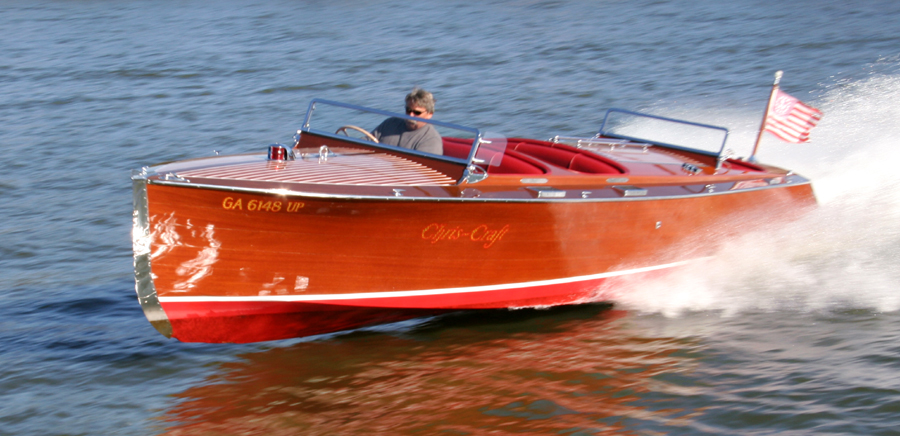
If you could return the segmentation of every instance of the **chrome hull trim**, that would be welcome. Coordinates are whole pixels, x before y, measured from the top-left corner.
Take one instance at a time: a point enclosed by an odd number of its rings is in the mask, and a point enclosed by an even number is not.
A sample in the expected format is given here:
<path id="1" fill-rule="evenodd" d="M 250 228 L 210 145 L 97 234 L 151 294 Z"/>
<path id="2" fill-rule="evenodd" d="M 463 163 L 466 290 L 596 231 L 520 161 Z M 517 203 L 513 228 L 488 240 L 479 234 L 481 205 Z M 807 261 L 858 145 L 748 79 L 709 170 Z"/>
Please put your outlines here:
<path id="1" fill-rule="evenodd" d="M 291 197 L 299 197 L 323 199 L 356 200 L 373 200 L 429 202 L 463 202 L 486 203 L 549 203 L 567 202 L 580 203 L 603 202 L 675 200 L 744 193 L 762 190 L 785 188 L 786 185 L 795 186 L 810 184 L 809 180 L 793 174 L 786 183 L 772 185 L 761 187 L 744 188 L 736 190 L 729 190 L 725 189 L 718 191 L 693 194 L 658 196 L 649 195 L 645 196 L 627 196 L 610 198 L 606 197 L 584 197 L 580 195 L 582 189 L 572 189 L 573 194 L 578 192 L 579 196 L 551 198 L 544 197 L 532 198 L 490 198 L 468 197 L 415 197 L 391 195 L 357 195 L 333 194 L 285 189 L 264 189 L 193 183 L 189 181 L 165 180 L 146 180 L 150 184 L 200 189 Z"/>
<path id="2" fill-rule="evenodd" d="M 133 243 L 135 284 L 138 300 L 148 320 L 154 328 L 167 338 L 172 338 L 172 326 L 159 301 L 153 281 L 151 269 L 151 261 L 148 203 L 146 184 L 147 184 L 146 174 L 145 170 L 135 170 L 132 175 L 133 187 L 133 229 L 132 233 Z"/>

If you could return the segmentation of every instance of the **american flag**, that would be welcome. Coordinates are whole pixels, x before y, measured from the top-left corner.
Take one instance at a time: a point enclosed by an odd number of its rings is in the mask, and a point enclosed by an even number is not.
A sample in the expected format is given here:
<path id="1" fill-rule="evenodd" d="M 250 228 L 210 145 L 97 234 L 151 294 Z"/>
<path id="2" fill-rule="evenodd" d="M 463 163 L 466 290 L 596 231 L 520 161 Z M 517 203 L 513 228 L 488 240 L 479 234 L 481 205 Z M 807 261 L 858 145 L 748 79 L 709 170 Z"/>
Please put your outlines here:
<path id="1" fill-rule="evenodd" d="M 765 130 L 785 141 L 795 143 L 800 143 L 809 141 L 810 130 L 816 126 L 822 115 L 820 110 L 807 105 L 779 89 L 776 89 L 765 121 Z"/>

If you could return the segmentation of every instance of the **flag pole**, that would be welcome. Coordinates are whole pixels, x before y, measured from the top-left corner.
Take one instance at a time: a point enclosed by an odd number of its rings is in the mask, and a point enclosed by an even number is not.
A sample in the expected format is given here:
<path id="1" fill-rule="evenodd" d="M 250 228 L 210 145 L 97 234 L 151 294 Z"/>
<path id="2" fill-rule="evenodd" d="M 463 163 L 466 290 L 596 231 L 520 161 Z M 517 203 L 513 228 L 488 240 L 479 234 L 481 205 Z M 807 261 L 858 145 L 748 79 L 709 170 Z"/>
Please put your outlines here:
<path id="1" fill-rule="evenodd" d="M 775 72 L 775 80 L 768 100 L 767 105 L 754 147 L 751 154 L 747 160 L 751 162 L 756 162 L 755 156 L 763 135 L 768 117 L 774 102 L 774 98 L 779 87 L 779 84 L 784 72 L 780 70 Z"/>

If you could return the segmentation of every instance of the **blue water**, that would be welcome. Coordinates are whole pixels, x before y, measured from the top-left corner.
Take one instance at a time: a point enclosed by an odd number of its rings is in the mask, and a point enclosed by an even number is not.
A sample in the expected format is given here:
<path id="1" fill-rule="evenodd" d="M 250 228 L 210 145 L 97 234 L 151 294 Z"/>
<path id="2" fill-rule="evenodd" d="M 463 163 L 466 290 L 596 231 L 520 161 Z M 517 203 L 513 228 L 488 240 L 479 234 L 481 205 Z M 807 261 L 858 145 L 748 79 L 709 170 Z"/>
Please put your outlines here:
<path id="1" fill-rule="evenodd" d="M 891 434 L 900 408 L 900 292 L 900 230 L 900 197 L 895 163 L 900 156 L 900 3 L 886 0 L 843 5 L 809 1 L 424 2 L 287 2 L 13 1 L 0 4 L 0 200 L 0 435 L 189 434 Z M 811 177 L 822 206 L 801 221 L 729 241 L 713 260 L 666 281 L 641 284 L 615 306 L 453 315 L 310 339 L 243 345 L 185 344 L 163 338 L 146 321 L 136 301 L 132 284 L 130 168 L 176 159 L 259 150 L 271 142 L 289 142 L 311 98 L 320 97 L 391 110 L 401 109 L 402 97 L 416 84 L 437 95 L 436 119 L 494 130 L 512 136 L 591 135 L 608 107 L 624 107 L 730 127 L 729 149 L 746 156 L 753 143 L 775 70 L 785 70 L 782 89 L 826 112 L 809 145 L 787 145 L 766 137 L 759 158 Z"/>

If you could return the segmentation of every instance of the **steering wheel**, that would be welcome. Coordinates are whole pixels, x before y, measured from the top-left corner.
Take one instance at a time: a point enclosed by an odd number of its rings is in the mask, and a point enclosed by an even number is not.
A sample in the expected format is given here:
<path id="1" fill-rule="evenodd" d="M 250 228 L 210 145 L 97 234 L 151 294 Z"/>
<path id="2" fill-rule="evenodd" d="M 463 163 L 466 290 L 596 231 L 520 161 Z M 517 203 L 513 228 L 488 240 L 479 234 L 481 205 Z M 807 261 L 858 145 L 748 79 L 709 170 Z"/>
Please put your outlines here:
<path id="1" fill-rule="evenodd" d="M 361 133 L 369 140 L 373 142 L 378 143 L 378 139 L 369 132 L 362 128 L 354 125 L 346 125 L 337 129 L 335 133 L 343 133 L 348 136 L 347 129 L 355 130 Z"/>

